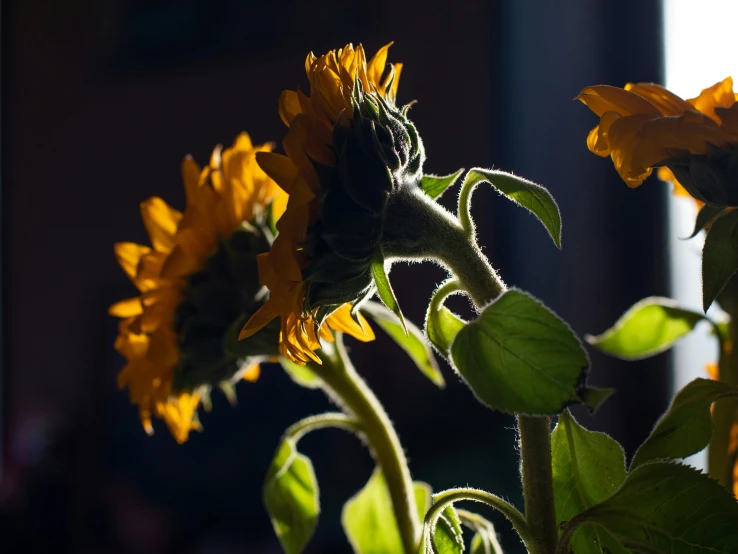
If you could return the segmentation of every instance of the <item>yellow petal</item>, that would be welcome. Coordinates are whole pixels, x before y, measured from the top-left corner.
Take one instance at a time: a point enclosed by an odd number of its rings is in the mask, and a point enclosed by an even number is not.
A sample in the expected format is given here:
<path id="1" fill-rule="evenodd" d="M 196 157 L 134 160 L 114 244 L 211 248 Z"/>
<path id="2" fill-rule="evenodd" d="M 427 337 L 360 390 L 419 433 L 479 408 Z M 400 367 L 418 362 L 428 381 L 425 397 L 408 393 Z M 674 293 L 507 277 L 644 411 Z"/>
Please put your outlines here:
<path id="1" fill-rule="evenodd" d="M 141 314 L 143 310 L 140 297 L 135 297 L 120 301 L 110 306 L 108 313 L 113 316 L 121 318 L 126 318 L 135 316 Z"/>
<path id="2" fill-rule="evenodd" d="M 331 328 L 336 331 L 348 334 L 363 342 L 368 342 L 375 339 L 374 333 L 366 319 L 359 312 L 359 317 L 360 323 L 357 323 L 351 316 L 351 304 L 344 304 L 337 310 L 330 315 L 326 320 L 326 324 Z"/>
<path id="3" fill-rule="evenodd" d="M 154 249 L 161 252 L 168 252 L 174 247 L 174 236 L 176 233 L 177 227 L 182 217 L 181 213 L 167 205 L 161 198 L 153 197 L 141 203 L 140 208 L 143 221 Z"/>
<path id="4" fill-rule="evenodd" d="M 379 85 L 382 76 L 385 70 L 389 48 L 394 42 L 390 42 L 380 48 L 377 52 L 367 64 L 367 75 L 369 80 L 377 86 Z"/>
<path id="5" fill-rule="evenodd" d="M 727 77 L 726 79 L 702 91 L 699 96 L 688 101 L 695 109 L 716 121 L 721 122 L 715 111 L 716 107 L 728 108 L 735 103 L 735 95 L 733 92 L 733 82 L 731 77 Z"/>
<path id="6" fill-rule="evenodd" d="M 686 111 L 693 108 L 688 102 L 677 96 L 661 86 L 653 83 L 639 83 L 635 84 L 629 83 L 625 86 L 625 91 L 630 91 L 646 99 L 660 110 L 664 116 L 680 115 Z"/>
<path id="7" fill-rule="evenodd" d="M 583 89 L 576 98 L 581 101 L 586 105 L 596 114 L 600 116 L 609 111 L 614 111 L 623 116 L 627 115 L 640 114 L 649 115 L 653 117 L 659 117 L 662 115 L 656 107 L 644 98 L 632 92 L 616 87 L 605 85 L 598 85 Z"/>
<path id="8" fill-rule="evenodd" d="M 116 257 L 118 262 L 126 274 L 131 280 L 135 281 L 138 270 L 138 266 L 139 262 L 143 256 L 151 252 L 151 248 L 134 243 L 126 242 L 124 243 L 116 243 L 114 247 Z"/>
<path id="9" fill-rule="evenodd" d="M 297 93 L 297 92 L 289 90 L 284 90 L 280 96 L 279 101 L 279 113 L 282 120 L 288 128 L 295 116 L 303 112 L 302 111 Z"/>
<path id="10" fill-rule="evenodd" d="M 188 206 L 194 203 L 197 190 L 199 186 L 201 170 L 199 166 L 189 154 L 183 160 L 181 166 L 182 179 L 185 187 L 186 203 Z"/>
<path id="11" fill-rule="evenodd" d="M 289 157 L 279 154 L 270 152 L 258 152 L 256 155 L 256 161 L 263 171 L 281 187 L 287 194 L 291 194 L 293 186 L 299 175 L 299 171 L 296 165 L 291 161 Z"/>
<path id="12" fill-rule="evenodd" d="M 257 381 L 260 375 L 261 370 L 259 364 L 253 364 L 246 369 L 243 374 L 242 379 L 251 382 Z"/>

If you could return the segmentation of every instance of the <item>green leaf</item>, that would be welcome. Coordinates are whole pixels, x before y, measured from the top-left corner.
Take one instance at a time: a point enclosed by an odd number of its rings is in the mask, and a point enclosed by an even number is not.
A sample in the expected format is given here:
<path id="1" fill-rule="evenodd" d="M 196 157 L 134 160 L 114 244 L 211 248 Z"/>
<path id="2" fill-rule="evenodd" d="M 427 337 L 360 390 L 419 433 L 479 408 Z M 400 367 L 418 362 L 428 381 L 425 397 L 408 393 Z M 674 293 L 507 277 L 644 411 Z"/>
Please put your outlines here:
<path id="1" fill-rule="evenodd" d="M 724 206 L 715 206 L 705 203 L 698 213 L 696 217 L 694 229 L 692 233 L 687 239 L 693 238 L 702 230 L 716 219 L 724 212 L 725 208 Z"/>
<path id="2" fill-rule="evenodd" d="M 306 365 L 299 365 L 280 355 L 279 359 L 279 363 L 292 380 L 299 385 L 309 389 L 315 389 L 320 387 L 322 383 L 321 379 Z"/>
<path id="3" fill-rule="evenodd" d="M 378 325 L 406 352 L 423 374 L 439 387 L 445 387 L 445 382 L 437 363 L 431 347 L 427 343 L 421 330 L 411 322 L 406 321 L 405 326 L 407 330 L 406 334 L 398 318 L 390 311 L 380 304 L 369 301 L 361 305 L 361 310 L 372 318 L 374 322 Z"/>
<path id="4" fill-rule="evenodd" d="M 421 178 L 420 187 L 430 198 L 435 199 L 439 198 L 447 189 L 455 183 L 459 176 L 463 173 L 464 169 L 463 168 L 454 173 L 446 176 L 425 175 Z"/>
<path id="5" fill-rule="evenodd" d="M 590 387 L 590 386 L 580 392 L 583 404 L 588 408 L 591 413 L 594 413 L 615 391 L 615 389 L 609 388 Z"/>
<path id="6" fill-rule="evenodd" d="M 705 554 L 735 554 L 738 549 L 738 503 L 728 490 L 697 470 L 684 465 L 656 462 L 641 466 L 629 473 L 621 488 L 607 500 L 577 516 L 577 522 L 593 523 L 603 527 L 629 551 L 634 553 Z"/>
<path id="7" fill-rule="evenodd" d="M 472 168 L 466 176 L 462 188 L 473 187 L 482 182 L 488 182 L 503 195 L 517 204 L 525 208 L 538 218 L 548 231 L 556 246 L 561 250 L 561 237 L 562 223 L 559 208 L 551 193 L 545 188 L 521 177 L 497 170 L 487 170 L 479 168 Z"/>
<path id="8" fill-rule="evenodd" d="M 292 439 L 287 438 L 280 445 L 267 473 L 263 494 L 263 500 L 272 522 L 276 534 L 286 554 L 300 554 L 309 541 L 315 530 L 320 509 L 318 487 L 312 465 L 309 459 L 296 451 L 296 446 Z"/>
<path id="9" fill-rule="evenodd" d="M 471 542 L 470 549 L 470 554 L 504 554 L 498 541 L 494 530 L 480 529 L 474 536 Z"/>
<path id="10" fill-rule="evenodd" d="M 587 341 L 608 354 L 626 360 L 636 360 L 649 357 L 667 350 L 678 340 L 692 331 L 699 322 L 707 319 L 704 314 L 681 308 L 672 299 L 657 297 L 649 297 L 638 302 L 622 315 L 613 327 L 598 336 L 588 336 Z"/>
<path id="11" fill-rule="evenodd" d="M 467 323 L 444 306 L 437 310 L 433 310 L 430 305 L 426 317 L 425 328 L 428 339 L 435 348 L 444 356 L 448 356 L 450 350 L 451 344 L 456 336 Z"/>
<path id="12" fill-rule="evenodd" d="M 461 554 L 465 549 L 463 537 L 463 530 L 459 519 L 453 506 L 449 505 L 443 511 L 437 522 L 433 539 L 433 544 L 436 550 L 437 554 Z"/>
<path id="13" fill-rule="evenodd" d="M 480 402 L 493 409 L 508 413 L 539 414 L 557 414 L 570 404 L 582 401 L 583 383 L 589 365 L 589 361 L 581 343 L 568 325 L 536 299 L 519 290 L 508 289 L 484 309 L 476 320 L 466 325 L 457 335 L 451 346 L 452 359 L 456 368 Z"/>
<path id="14" fill-rule="evenodd" d="M 377 289 L 377 293 L 382 301 L 398 318 L 406 335 L 408 334 L 407 327 L 398 302 L 392 288 L 386 271 L 384 258 L 380 250 L 371 262 L 371 269 Z"/>
<path id="15" fill-rule="evenodd" d="M 719 381 L 698 378 L 686 385 L 675 397 L 668 410 L 659 420 L 650 435 L 637 451 L 631 464 L 631 469 L 657 459 L 675 459 L 687 457 L 698 452 L 707 446 L 712 434 L 712 421 L 710 409 L 712 403 L 723 398 L 738 396 L 738 388 Z"/>
<path id="16" fill-rule="evenodd" d="M 342 525 L 355 554 L 404 554 L 404 548 L 393 510 L 389 489 L 380 468 L 376 468 L 365 486 L 343 506 Z M 417 481 L 414 485 L 415 500 L 421 522 L 431 503 L 431 490 L 428 484 Z"/>
<path id="17" fill-rule="evenodd" d="M 702 265 L 703 287 L 703 306 L 705 313 L 712 303 L 738 269 L 738 210 L 733 210 L 714 221 L 707 234 L 703 250 Z"/>
<path id="18" fill-rule="evenodd" d="M 557 523 L 561 526 L 581 512 L 605 500 L 615 493 L 625 480 L 626 474 L 624 452 L 618 443 L 606 434 L 590 431 L 579 425 L 571 415 L 563 412 L 551 436 L 552 454 L 553 482 Z M 570 543 L 575 554 L 600 554 L 605 551 L 615 554 L 628 554 L 604 529 L 592 526 L 587 526 L 577 529 Z"/>

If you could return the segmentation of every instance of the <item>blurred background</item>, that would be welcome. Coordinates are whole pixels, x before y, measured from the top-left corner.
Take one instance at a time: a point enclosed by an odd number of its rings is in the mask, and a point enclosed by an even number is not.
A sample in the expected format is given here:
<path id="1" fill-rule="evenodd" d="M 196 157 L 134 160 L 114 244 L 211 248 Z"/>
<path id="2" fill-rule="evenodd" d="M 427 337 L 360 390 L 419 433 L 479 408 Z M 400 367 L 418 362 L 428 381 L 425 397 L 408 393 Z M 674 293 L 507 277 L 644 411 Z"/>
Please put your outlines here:
<path id="1" fill-rule="evenodd" d="M 422 1 L 300 0 L 257 2 L 245 0 L 8 0 L 2 2 L 2 412 L 2 472 L 0 476 L 0 551 L 32 553 L 276 553 L 280 551 L 261 501 L 262 480 L 282 432 L 293 422 L 330 405 L 320 393 L 297 388 L 277 366 L 267 366 L 257 384 L 240 383 L 236 408 L 215 392 L 213 411 L 200 416 L 205 429 L 179 447 L 161 424 L 149 438 L 115 379 L 124 362 L 112 347 L 118 323 L 105 313 L 109 304 L 136 293 L 112 256 L 116 241 L 146 242 L 138 203 L 156 194 L 180 209 L 185 205 L 178 164 L 186 153 L 205 163 L 214 144 L 228 144 L 244 129 L 258 142 L 279 141 L 285 132 L 276 110 L 281 90 L 305 86 L 304 56 L 360 41 L 370 53 L 393 39 L 390 60 L 404 62 L 399 102 L 419 101 L 410 112 L 426 144 L 428 173 L 447 174 L 461 167 L 492 167 L 515 172 L 548 187 L 559 202 L 564 220 L 562 253 L 535 219 L 483 186 L 475 194 L 474 211 L 485 250 L 508 283 L 528 290 L 565 318 L 579 334 L 600 333 L 637 299 L 669 293 L 666 185 L 654 180 L 633 191 L 621 182 L 611 164 L 588 153 L 584 140 L 597 118 L 574 98 L 585 85 L 665 80 L 661 0 L 506 0 L 458 0 L 437 6 Z M 485 410 L 444 363 L 447 390 L 439 391 L 383 336 L 372 346 L 351 344 L 356 365 L 384 403 L 406 447 L 415 478 L 431 483 L 435 490 L 466 485 L 486 489 L 520 504 L 513 418 Z M 672 380 L 667 355 L 636 363 L 621 362 L 592 351 L 591 382 L 618 390 L 594 417 L 575 411 L 586 426 L 613 434 L 631 456 L 668 402 Z M 327 430 L 303 439 L 300 450 L 312 458 L 321 487 L 322 519 L 307 553 L 342 553 L 350 551 L 340 525 L 340 506 L 369 479 L 373 463 L 359 442 L 341 431 Z M 421 324 L 429 297 L 445 273 L 428 264 L 394 267 L 391 278 L 406 315 Z M 503 520 L 484 512 L 498 524 L 506 552 L 523 551 Z M 451 307 L 469 315 L 467 302 L 455 297 Z M 451 207 L 456 195 L 448 193 L 443 202 Z"/>

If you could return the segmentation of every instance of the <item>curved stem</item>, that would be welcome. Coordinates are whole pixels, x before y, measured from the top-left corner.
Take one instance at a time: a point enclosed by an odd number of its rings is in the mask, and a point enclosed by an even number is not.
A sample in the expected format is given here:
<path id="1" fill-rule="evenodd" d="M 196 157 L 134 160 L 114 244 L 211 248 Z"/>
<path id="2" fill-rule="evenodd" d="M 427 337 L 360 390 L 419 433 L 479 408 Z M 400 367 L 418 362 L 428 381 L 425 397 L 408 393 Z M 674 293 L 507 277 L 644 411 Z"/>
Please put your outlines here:
<path id="1" fill-rule="evenodd" d="M 417 554 L 421 535 L 421 526 L 417 512 L 413 485 L 406 458 L 395 429 L 378 399 L 355 370 L 350 361 L 343 345 L 341 334 L 337 334 L 334 347 L 327 343 L 320 351 L 323 365 L 310 364 L 311 370 L 320 377 L 327 387 L 330 395 L 358 421 L 376 462 L 381 468 L 387 483 L 393 508 L 406 554 Z"/>
<path id="2" fill-rule="evenodd" d="M 434 496 L 434 503 L 425 516 L 425 526 L 426 540 L 430 542 L 437 522 L 443 511 L 447 507 L 455 502 L 466 500 L 483 503 L 499 511 L 509 520 L 520 537 L 526 545 L 532 552 L 531 545 L 535 543 L 535 539 L 530 530 L 525 518 L 517 509 L 501 498 L 489 492 L 471 488 L 458 488 L 444 491 Z"/>
<path id="3" fill-rule="evenodd" d="M 313 431 L 326 428 L 339 428 L 350 431 L 357 434 L 363 432 L 361 424 L 355 419 L 341 412 L 330 412 L 305 418 L 290 426 L 285 432 L 285 437 L 290 437 L 296 443 L 305 435 Z"/>
<path id="4" fill-rule="evenodd" d="M 462 524 L 477 533 L 485 537 L 491 549 L 485 547 L 484 554 L 503 554 L 502 548 L 498 541 L 496 531 L 493 524 L 478 514 L 462 509 L 456 509 L 456 512 Z"/>

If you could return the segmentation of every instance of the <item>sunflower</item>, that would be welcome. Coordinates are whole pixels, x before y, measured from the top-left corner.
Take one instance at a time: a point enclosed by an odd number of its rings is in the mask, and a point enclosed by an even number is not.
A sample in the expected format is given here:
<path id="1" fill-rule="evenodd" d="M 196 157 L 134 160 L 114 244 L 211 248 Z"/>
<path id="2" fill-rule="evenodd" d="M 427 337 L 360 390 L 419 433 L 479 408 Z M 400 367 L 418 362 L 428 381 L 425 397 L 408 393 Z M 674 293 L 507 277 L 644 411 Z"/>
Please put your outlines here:
<path id="1" fill-rule="evenodd" d="M 197 407 L 212 385 L 239 378 L 254 381 L 259 377 L 259 361 L 276 355 L 277 336 L 272 337 L 274 353 L 260 343 L 256 348 L 229 348 L 226 343 L 229 327 L 240 326 L 260 305 L 256 254 L 268 250 L 271 236 L 265 226 L 270 206 L 274 218 L 282 214 L 287 196 L 256 164 L 255 153 L 271 151 L 271 145 L 254 146 L 246 133 L 241 133 L 230 148 L 214 150 L 209 165 L 201 169 L 191 157 L 184 158 L 182 169 L 187 208 L 182 213 L 155 197 L 141 203 L 142 218 L 152 246 L 118 242 L 114 247 L 118 262 L 140 292 L 138 296 L 121 301 L 110 307 L 109 313 L 121 319 L 115 347 L 128 361 L 118 376 L 118 387 L 128 388 L 131 402 L 137 406 L 144 429 L 151 435 L 153 417 L 163 419 L 178 443 L 186 441 L 191 430 L 200 428 L 197 416 Z"/>
<path id="2" fill-rule="evenodd" d="M 719 205 L 735 205 L 738 201 L 738 193 L 730 184 L 735 176 L 735 146 L 738 142 L 738 109 L 732 79 L 728 78 L 704 90 L 696 98 L 684 100 L 659 85 L 646 83 L 627 84 L 624 89 L 603 85 L 586 88 L 576 97 L 600 117 L 600 123 L 589 133 L 587 144 L 590 151 L 602 157 L 610 156 L 621 178 L 631 187 L 637 187 L 648 177 L 654 167 L 664 167 L 660 174 L 663 180 L 674 180 L 676 192 L 685 191 L 698 201 Z"/>
<path id="3" fill-rule="evenodd" d="M 279 233 L 269 253 L 259 257 L 260 282 L 271 290 L 270 298 L 245 326 L 240 336 L 247 337 L 277 317 L 281 319 L 282 353 L 299 363 L 319 360 L 314 352 L 319 346 L 319 337 L 331 340 L 327 327 L 348 333 L 361 340 L 373 340 L 373 334 L 356 309 L 360 302 L 375 292 L 370 264 L 380 249 L 388 203 L 399 190 L 415 187 L 422 173 L 424 153 L 418 133 L 407 117 L 408 105 L 399 110 L 395 102 L 402 64 L 387 64 L 389 44 L 382 47 L 368 62 L 362 45 L 355 48 L 350 44 L 319 57 L 309 54 L 304 65 L 310 85 L 310 94 L 289 90 L 282 93 L 279 102 L 280 117 L 289 128 L 283 143 L 285 154 L 259 153 L 257 163 L 290 195 L 286 211 L 276 226 Z"/>

